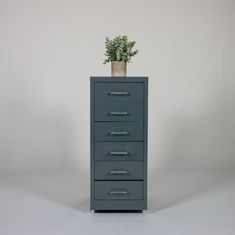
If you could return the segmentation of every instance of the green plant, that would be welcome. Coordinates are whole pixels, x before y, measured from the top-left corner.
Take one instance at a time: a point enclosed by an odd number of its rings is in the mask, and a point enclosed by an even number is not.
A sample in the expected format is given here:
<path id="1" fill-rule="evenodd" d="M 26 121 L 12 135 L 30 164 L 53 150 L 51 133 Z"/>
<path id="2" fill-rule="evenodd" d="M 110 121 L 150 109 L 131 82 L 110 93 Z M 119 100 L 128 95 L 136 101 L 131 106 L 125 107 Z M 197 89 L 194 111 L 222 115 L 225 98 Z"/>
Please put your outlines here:
<path id="1" fill-rule="evenodd" d="M 134 45 L 135 47 L 136 42 L 134 41 L 129 41 L 127 36 L 125 35 L 122 36 L 120 35 L 111 40 L 107 37 L 106 36 L 105 47 L 106 50 L 104 55 L 106 56 L 104 63 L 105 64 L 109 62 L 116 61 L 118 61 L 131 62 L 131 58 L 137 54 L 138 52 L 138 50 L 133 50 Z"/>

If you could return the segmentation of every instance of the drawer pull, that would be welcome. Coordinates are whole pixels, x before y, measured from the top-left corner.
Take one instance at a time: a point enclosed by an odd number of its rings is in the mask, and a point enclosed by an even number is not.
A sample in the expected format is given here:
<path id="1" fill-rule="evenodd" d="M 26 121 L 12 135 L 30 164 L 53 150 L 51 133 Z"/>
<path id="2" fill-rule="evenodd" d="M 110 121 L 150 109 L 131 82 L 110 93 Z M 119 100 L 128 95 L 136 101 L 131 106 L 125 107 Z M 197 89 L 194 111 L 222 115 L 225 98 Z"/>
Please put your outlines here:
<path id="1" fill-rule="evenodd" d="M 128 193 L 129 192 L 125 189 L 111 189 L 109 192 L 109 194 L 114 195 L 127 195 Z"/>
<path id="2" fill-rule="evenodd" d="M 123 170 L 119 169 L 121 170 L 115 169 L 111 169 L 113 170 L 110 170 L 108 174 L 111 175 L 127 175 L 130 173 L 128 171 L 124 169 Z"/>
<path id="3" fill-rule="evenodd" d="M 127 116 L 128 114 L 128 112 L 114 112 L 112 111 L 108 114 L 115 116 Z"/>
<path id="4" fill-rule="evenodd" d="M 128 152 L 124 151 L 113 151 L 109 152 L 110 155 L 115 156 L 127 156 L 128 154 Z"/>
<path id="5" fill-rule="evenodd" d="M 115 96 L 123 96 L 128 95 L 128 92 L 114 91 L 112 91 L 108 94 Z"/>
<path id="6" fill-rule="evenodd" d="M 128 132 L 126 131 L 111 131 L 110 134 L 114 136 L 121 136 L 128 135 Z"/>

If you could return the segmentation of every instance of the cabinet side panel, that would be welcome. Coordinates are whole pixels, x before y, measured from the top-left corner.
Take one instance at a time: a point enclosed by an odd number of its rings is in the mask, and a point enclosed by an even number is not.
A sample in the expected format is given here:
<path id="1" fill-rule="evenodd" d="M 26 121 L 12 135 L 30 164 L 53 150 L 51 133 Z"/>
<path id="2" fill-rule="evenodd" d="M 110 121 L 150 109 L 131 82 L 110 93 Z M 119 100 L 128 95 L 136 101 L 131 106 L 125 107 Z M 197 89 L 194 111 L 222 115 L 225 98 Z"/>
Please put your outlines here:
<path id="1" fill-rule="evenodd" d="M 148 177 L 148 78 L 145 78 L 144 81 L 144 199 L 145 209 L 147 209 L 147 195 Z"/>
<path id="2" fill-rule="evenodd" d="M 94 208 L 94 83 L 95 83 L 93 78 L 90 78 L 90 209 L 93 210 Z"/>

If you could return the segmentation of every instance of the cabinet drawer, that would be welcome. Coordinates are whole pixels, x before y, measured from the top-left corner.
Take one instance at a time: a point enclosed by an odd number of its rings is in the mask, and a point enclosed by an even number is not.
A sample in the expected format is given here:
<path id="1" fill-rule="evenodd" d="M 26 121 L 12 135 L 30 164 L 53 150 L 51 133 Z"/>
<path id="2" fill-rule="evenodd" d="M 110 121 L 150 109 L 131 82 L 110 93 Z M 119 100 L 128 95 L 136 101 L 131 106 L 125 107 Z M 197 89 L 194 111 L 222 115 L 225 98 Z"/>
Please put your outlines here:
<path id="1" fill-rule="evenodd" d="M 137 161 L 130 162 L 124 161 L 108 162 L 110 161 L 100 162 L 97 161 L 95 164 L 95 179 L 98 180 L 134 180 L 143 179 L 143 162 Z"/>
<path id="2" fill-rule="evenodd" d="M 143 199 L 143 182 L 141 181 L 95 181 L 95 199 L 98 200 L 105 200 L 109 199 L 118 200 L 139 200 Z"/>
<path id="3" fill-rule="evenodd" d="M 114 82 L 110 82 L 102 83 L 99 82 L 95 83 L 95 102 L 115 102 L 119 101 L 126 102 L 143 102 L 143 83 L 138 83 Z"/>
<path id="4" fill-rule="evenodd" d="M 116 102 L 118 103 L 112 102 L 98 102 L 96 103 L 95 104 L 95 121 L 143 121 L 143 103 L 133 102 Z"/>
<path id="5" fill-rule="evenodd" d="M 143 123 L 141 122 L 96 122 L 95 125 L 95 141 L 143 141 Z"/>
<path id="6" fill-rule="evenodd" d="M 107 161 L 105 160 L 112 161 L 121 160 L 125 161 L 132 160 L 143 160 L 143 142 L 96 142 L 95 145 L 95 160 L 98 161 Z"/>

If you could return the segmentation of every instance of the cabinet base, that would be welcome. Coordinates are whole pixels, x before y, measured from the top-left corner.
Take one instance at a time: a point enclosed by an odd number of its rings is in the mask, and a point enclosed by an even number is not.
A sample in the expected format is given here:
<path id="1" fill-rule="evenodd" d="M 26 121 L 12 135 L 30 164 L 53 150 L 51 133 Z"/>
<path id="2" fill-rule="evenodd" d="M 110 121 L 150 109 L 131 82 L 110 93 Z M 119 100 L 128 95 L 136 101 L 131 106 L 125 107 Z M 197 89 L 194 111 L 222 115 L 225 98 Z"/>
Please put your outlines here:
<path id="1" fill-rule="evenodd" d="M 98 213 L 143 213 L 146 211 L 144 210 L 95 210 L 91 212 Z"/>
<path id="2" fill-rule="evenodd" d="M 91 204 L 91 208 L 89 209 L 96 211 L 137 211 L 142 211 L 147 210 L 147 204 L 145 200 L 93 200 Z"/>

